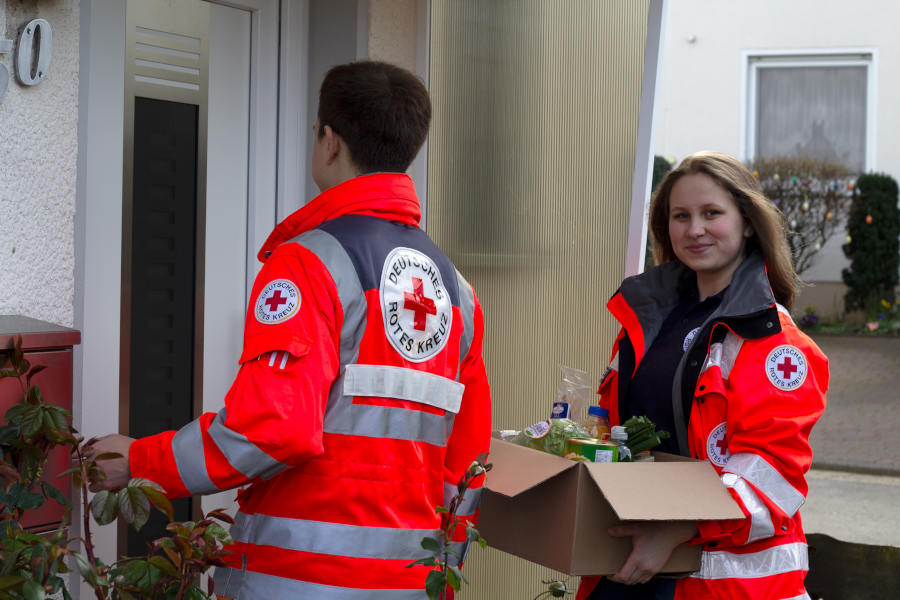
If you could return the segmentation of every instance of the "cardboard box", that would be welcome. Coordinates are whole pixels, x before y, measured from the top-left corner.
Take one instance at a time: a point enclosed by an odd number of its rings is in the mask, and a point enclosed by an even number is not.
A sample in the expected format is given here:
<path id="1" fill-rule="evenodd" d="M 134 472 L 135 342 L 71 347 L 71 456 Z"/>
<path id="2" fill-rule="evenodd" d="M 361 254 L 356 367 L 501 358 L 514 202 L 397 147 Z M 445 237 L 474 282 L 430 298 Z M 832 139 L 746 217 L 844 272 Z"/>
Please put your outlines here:
<path id="1" fill-rule="evenodd" d="M 632 549 L 630 538 L 613 538 L 606 533 L 608 528 L 623 521 L 642 520 L 698 520 L 743 518 L 743 514 L 709 463 L 656 452 L 656 462 L 617 463 L 594 463 L 576 462 L 494 438 L 489 461 L 494 466 L 487 474 L 478 529 L 488 545 L 547 567 L 572 575 L 606 575 L 616 573 Z M 661 572 L 682 573 L 698 570 L 700 563 L 700 547 L 684 545 L 677 547 Z"/>

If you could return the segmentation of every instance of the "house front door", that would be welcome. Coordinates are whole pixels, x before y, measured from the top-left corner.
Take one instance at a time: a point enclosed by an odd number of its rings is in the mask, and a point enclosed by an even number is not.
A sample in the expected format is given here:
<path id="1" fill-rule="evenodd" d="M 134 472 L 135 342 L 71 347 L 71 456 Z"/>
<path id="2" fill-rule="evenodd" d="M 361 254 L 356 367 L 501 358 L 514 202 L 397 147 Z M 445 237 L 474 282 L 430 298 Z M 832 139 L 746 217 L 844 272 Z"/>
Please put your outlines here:
<path id="1" fill-rule="evenodd" d="M 219 409 L 237 370 L 247 298 L 250 137 L 251 12 L 198 0 L 129 0 L 126 7 L 125 137 L 123 191 L 123 247 L 120 387 L 121 429 L 136 438 L 182 427 L 203 411 Z M 165 523 L 158 517 L 139 534 L 129 533 L 127 553 L 142 554 L 145 540 L 161 536 Z M 197 508 L 187 499 L 176 502 L 176 520 L 187 520 L 196 516 Z M 228 495 L 205 500 L 206 508 L 231 506 L 232 498 Z"/>

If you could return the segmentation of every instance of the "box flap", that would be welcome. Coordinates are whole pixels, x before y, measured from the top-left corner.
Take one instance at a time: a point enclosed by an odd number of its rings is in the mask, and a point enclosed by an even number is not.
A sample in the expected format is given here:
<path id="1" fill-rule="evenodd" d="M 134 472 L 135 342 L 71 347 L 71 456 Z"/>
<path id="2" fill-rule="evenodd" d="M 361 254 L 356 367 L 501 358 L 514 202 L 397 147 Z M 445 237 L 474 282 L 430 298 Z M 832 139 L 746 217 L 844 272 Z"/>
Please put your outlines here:
<path id="1" fill-rule="evenodd" d="M 634 463 L 583 463 L 618 517 L 623 520 L 711 520 L 744 518 L 742 511 L 719 479 L 714 469 L 707 461 L 685 461 Z"/>
<path id="2" fill-rule="evenodd" d="M 504 496 L 511 497 L 521 493 L 565 471 L 577 467 L 578 463 L 550 454 L 493 438 L 491 442 L 491 448 L 488 462 L 494 466 L 486 475 L 485 487 Z"/>

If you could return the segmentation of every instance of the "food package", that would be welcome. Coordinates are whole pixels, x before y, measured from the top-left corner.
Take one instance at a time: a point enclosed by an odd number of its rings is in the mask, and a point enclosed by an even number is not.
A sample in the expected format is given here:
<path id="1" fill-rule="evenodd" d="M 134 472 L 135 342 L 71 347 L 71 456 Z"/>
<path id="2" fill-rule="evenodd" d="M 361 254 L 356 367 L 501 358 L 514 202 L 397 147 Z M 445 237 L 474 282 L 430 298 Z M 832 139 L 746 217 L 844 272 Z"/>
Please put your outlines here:
<path id="1" fill-rule="evenodd" d="M 586 439 L 590 438 L 588 431 L 580 424 L 571 419 L 563 418 L 552 418 L 537 423 L 523 430 L 508 440 L 513 443 L 564 457 L 566 440 L 571 438 Z"/>
<path id="2" fill-rule="evenodd" d="M 564 377 L 557 387 L 556 397 L 551 414 L 555 418 L 567 418 L 578 421 L 582 420 L 583 414 L 590 402 L 592 387 L 590 375 L 586 372 L 566 366 L 559 365 Z"/>

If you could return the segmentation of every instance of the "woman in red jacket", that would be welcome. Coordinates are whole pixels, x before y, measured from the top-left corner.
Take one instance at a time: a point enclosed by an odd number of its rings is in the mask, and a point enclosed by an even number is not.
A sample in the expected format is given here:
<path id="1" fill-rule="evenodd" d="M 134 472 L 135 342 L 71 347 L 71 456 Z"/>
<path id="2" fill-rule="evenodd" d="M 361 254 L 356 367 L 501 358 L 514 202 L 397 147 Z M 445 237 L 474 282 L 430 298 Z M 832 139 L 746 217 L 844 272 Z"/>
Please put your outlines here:
<path id="1" fill-rule="evenodd" d="M 828 376 L 827 357 L 794 323 L 789 314 L 799 282 L 791 263 L 781 212 L 763 195 L 753 175 L 733 156 L 703 151 L 687 158 L 662 181 L 654 198 L 650 218 L 656 267 L 625 280 L 607 306 L 622 326 L 614 347 L 612 361 L 601 383 L 601 405 L 608 408 L 613 422 L 644 414 L 674 435 L 662 449 L 710 462 L 745 514 L 745 519 L 691 523 L 641 523 L 614 527 L 611 535 L 632 537 L 633 550 L 617 574 L 605 579 L 584 577 L 577 598 L 778 600 L 809 599 L 803 583 L 809 565 L 799 511 L 808 490 L 804 477 L 812 461 L 809 432 L 824 410 Z M 701 570 L 679 580 L 655 577 L 677 544 L 703 544 Z"/>

